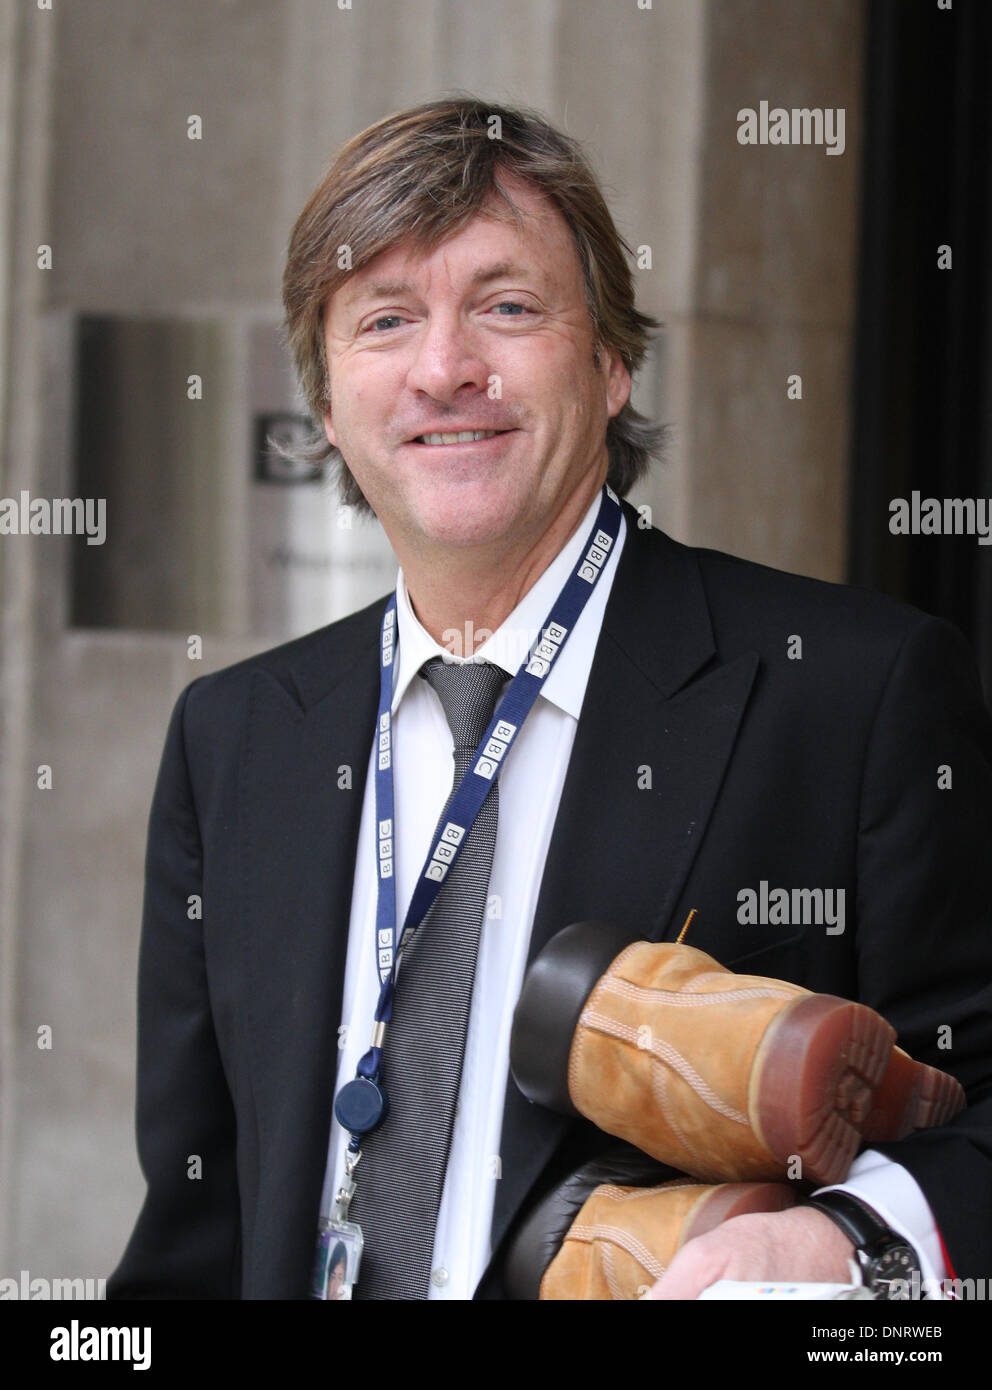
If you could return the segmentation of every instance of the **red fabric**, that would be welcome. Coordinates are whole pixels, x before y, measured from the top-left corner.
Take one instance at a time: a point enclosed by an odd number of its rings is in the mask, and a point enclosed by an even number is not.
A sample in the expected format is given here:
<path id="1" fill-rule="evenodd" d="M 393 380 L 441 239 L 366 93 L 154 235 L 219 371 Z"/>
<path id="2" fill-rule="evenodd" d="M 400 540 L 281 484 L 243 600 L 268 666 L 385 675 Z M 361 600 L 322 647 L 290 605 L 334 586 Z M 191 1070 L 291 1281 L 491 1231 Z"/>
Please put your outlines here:
<path id="1" fill-rule="evenodd" d="M 937 1233 L 947 1273 L 947 1278 L 952 1279 L 957 1278 L 944 1241 L 938 1226 Z"/>

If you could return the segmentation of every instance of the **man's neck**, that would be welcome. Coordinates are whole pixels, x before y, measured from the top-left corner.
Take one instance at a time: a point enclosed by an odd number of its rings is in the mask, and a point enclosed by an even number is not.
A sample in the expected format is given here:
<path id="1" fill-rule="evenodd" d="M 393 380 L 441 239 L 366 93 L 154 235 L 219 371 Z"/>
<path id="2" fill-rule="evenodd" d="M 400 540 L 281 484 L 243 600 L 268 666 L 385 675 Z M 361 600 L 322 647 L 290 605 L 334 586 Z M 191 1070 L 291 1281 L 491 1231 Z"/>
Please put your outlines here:
<path id="1" fill-rule="evenodd" d="M 593 492 L 587 489 L 576 492 L 538 541 L 517 549 L 466 547 L 438 554 L 400 557 L 408 594 L 416 617 L 427 632 L 452 655 L 469 658 L 500 627 L 573 536 L 592 500 Z"/>

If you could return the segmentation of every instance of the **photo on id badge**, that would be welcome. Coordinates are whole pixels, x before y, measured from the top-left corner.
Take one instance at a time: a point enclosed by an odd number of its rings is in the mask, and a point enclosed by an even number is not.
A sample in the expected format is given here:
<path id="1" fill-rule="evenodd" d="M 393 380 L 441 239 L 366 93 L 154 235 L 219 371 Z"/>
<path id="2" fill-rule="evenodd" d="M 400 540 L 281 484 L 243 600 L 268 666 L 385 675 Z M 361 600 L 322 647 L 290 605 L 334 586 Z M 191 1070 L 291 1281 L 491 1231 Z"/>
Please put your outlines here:
<path id="1" fill-rule="evenodd" d="M 352 1300 L 353 1288 L 357 1278 L 362 1246 L 362 1231 L 355 1223 L 333 1222 L 326 1219 L 321 1222 L 318 1240 L 312 1294 L 315 1298 L 328 1301 Z"/>

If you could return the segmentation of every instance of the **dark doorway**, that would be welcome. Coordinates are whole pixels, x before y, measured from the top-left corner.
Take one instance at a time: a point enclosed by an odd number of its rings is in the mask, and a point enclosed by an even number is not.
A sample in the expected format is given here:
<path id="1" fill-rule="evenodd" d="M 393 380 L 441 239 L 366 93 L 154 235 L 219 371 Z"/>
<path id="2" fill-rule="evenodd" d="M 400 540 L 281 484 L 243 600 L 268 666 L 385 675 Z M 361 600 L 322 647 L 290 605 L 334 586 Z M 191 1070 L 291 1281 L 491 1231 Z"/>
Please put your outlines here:
<path id="1" fill-rule="evenodd" d="M 990 289 L 990 205 L 992 198 L 989 83 L 992 64 L 992 6 L 984 0 L 954 0 L 946 10 L 935 0 L 871 0 L 866 61 L 866 119 L 858 322 L 854 380 L 849 571 L 850 582 L 877 588 L 954 622 L 971 639 L 978 657 L 987 699 L 992 695 L 992 544 L 980 544 L 978 535 L 902 535 L 890 533 L 891 504 L 898 498 L 974 499 L 977 515 L 992 508 L 992 296 Z M 950 247 L 951 269 L 939 269 L 940 247 Z"/>

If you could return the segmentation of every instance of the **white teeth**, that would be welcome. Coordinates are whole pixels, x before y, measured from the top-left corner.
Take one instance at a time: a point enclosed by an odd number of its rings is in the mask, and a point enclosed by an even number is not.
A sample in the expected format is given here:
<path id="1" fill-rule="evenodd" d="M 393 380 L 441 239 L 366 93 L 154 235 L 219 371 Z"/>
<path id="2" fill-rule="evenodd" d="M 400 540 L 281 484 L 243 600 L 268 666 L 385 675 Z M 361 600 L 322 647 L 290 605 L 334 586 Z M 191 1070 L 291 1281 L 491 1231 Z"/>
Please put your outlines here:
<path id="1" fill-rule="evenodd" d="M 419 441 L 429 445 L 454 444 L 488 438 L 500 432 L 495 430 L 478 430 L 476 431 L 464 431 L 453 433 L 433 433 L 420 436 Z"/>

